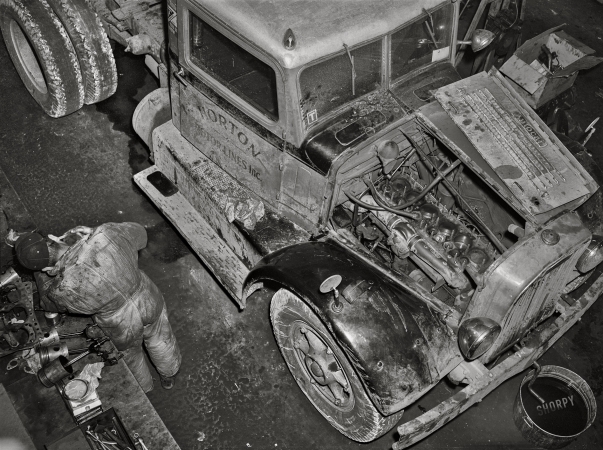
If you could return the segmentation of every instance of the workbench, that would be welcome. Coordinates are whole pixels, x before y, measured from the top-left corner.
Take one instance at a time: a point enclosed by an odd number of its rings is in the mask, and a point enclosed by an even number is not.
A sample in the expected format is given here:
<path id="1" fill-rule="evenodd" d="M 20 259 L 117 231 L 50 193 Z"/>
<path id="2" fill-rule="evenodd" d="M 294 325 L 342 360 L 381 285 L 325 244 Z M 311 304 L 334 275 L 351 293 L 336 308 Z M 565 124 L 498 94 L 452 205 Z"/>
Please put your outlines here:
<path id="1" fill-rule="evenodd" d="M 19 352 L 0 358 L 0 399 L 6 402 L 8 397 L 15 411 L 2 410 L 1 416 L 3 422 L 13 420 L 14 424 L 4 428 L 0 427 L 0 439 L 7 436 L 1 432 L 8 428 L 17 438 L 29 435 L 31 442 L 24 443 L 24 448 L 43 449 L 45 445 L 55 442 L 68 434 L 77 427 L 62 397 L 56 387 L 47 388 L 42 385 L 36 376 L 24 372 L 18 368 L 7 370 L 8 362 L 22 353 Z M 150 450 L 177 450 L 179 447 L 123 360 L 119 360 L 116 365 L 103 367 L 97 391 L 104 410 L 114 408 L 131 437 L 137 432 Z M 5 234 L 11 227 L 20 231 L 38 229 L 0 167 L 0 213 L 3 217 L 0 221 L 0 263 L 6 267 L 12 263 L 12 249 L 4 243 Z M 62 332 L 78 331 L 92 321 L 87 317 L 68 317 Z M 88 363 L 99 362 L 99 357 L 90 355 L 74 365 L 75 371 L 80 370 Z M 38 311 L 37 317 L 41 327 L 45 328 L 43 314 Z M 159 381 L 154 389 L 161 389 Z"/>
<path id="2" fill-rule="evenodd" d="M 116 365 L 103 367 L 97 392 L 105 410 L 113 407 L 117 413 L 131 436 L 137 432 L 150 449 L 178 450 L 179 447 L 124 362 L 120 360 Z M 39 449 L 65 436 L 78 427 L 73 420 L 64 401 L 56 388 L 45 388 L 38 380 L 36 376 L 21 372 L 23 376 L 16 381 L 4 387 L 35 447 Z M 11 358 L 8 356 L 0 360 L 2 371 L 5 371 L 6 365 Z M 96 362 L 97 358 L 91 356 L 82 360 L 82 364 Z"/>

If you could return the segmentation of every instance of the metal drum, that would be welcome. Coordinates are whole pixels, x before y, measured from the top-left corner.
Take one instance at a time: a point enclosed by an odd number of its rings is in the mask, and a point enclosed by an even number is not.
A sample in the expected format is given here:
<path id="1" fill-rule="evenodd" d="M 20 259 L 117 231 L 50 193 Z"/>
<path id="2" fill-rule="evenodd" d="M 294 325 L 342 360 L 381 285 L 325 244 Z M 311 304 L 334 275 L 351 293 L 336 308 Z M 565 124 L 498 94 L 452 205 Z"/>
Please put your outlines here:
<path id="1" fill-rule="evenodd" d="M 514 404 L 513 414 L 515 423 L 525 439 L 541 448 L 550 449 L 556 449 L 564 447 L 574 440 L 593 423 L 596 415 L 596 403 L 594 394 L 586 382 L 574 372 L 558 366 L 543 366 L 532 384 L 530 384 L 536 372 L 532 371 L 524 377 Z"/>
<path id="2" fill-rule="evenodd" d="M 67 344 L 64 342 L 63 342 L 47 347 L 39 347 L 38 351 L 40 359 L 40 365 L 43 366 L 56 359 L 60 356 L 68 357 L 68 353 L 69 355 Z"/>
<path id="3" fill-rule="evenodd" d="M 60 340 L 58 332 L 56 328 L 52 328 L 47 332 L 45 332 L 39 342 L 39 346 L 42 347 L 50 346 L 56 344 L 58 344 Z"/>
<path id="4" fill-rule="evenodd" d="M 68 359 L 64 356 L 60 356 L 38 371 L 38 380 L 46 387 L 51 387 L 59 381 L 72 374 L 73 370 Z"/>

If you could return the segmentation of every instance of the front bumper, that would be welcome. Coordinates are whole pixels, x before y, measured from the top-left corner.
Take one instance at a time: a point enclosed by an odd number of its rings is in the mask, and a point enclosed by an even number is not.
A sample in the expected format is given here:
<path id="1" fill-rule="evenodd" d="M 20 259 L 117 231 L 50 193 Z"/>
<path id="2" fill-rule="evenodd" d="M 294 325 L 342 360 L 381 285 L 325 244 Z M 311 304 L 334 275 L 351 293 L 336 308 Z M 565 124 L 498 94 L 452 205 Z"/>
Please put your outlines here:
<path id="1" fill-rule="evenodd" d="M 545 352 L 566 332 L 571 328 L 594 303 L 603 291 L 603 274 L 599 276 L 582 296 L 571 306 L 567 308 L 553 323 L 538 328 L 531 333 L 524 347 L 509 357 L 459 392 L 420 416 L 398 427 L 399 440 L 392 446 L 393 450 L 404 449 L 426 437 L 453 419 L 486 396 L 505 381 L 523 371 L 530 366 Z"/>

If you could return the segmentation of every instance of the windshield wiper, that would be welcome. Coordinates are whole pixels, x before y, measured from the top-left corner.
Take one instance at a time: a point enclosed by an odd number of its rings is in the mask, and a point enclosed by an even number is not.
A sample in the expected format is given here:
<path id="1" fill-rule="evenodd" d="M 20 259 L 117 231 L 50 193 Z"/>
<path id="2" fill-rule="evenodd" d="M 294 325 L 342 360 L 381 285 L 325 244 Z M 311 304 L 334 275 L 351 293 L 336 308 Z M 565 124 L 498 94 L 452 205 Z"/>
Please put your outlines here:
<path id="1" fill-rule="evenodd" d="M 438 44 L 435 35 L 435 28 L 432 14 L 429 12 L 424 8 L 423 7 L 423 12 L 428 16 L 429 20 L 425 20 L 424 24 L 425 24 L 431 38 L 436 49 L 439 49 Z"/>
<path id="2" fill-rule="evenodd" d="M 343 45 L 345 49 L 350 60 L 352 72 L 351 71 L 352 91 L 352 95 L 355 96 L 355 84 L 356 74 L 355 67 L 354 58 L 351 54 L 347 45 L 347 44 L 344 43 Z"/>

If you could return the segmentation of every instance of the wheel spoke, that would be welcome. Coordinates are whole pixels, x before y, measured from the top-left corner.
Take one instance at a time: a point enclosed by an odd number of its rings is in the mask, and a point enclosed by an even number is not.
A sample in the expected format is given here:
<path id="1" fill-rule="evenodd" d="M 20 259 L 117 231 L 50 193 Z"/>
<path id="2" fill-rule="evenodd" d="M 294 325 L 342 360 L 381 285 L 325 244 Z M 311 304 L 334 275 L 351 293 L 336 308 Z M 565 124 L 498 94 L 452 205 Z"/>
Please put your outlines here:
<path id="1" fill-rule="evenodd" d="M 339 382 L 332 382 L 328 384 L 328 386 L 335 398 L 335 402 L 334 403 L 338 406 L 340 406 L 344 404 L 347 399 L 342 386 Z"/>
<path id="2" fill-rule="evenodd" d="M 343 406 L 349 399 L 349 383 L 336 358 L 333 351 L 315 331 L 305 326 L 300 326 L 297 330 L 293 337 L 293 346 L 299 352 L 300 360 L 304 364 L 311 383 L 327 397 L 337 406 Z"/>

